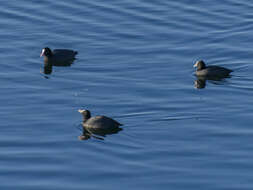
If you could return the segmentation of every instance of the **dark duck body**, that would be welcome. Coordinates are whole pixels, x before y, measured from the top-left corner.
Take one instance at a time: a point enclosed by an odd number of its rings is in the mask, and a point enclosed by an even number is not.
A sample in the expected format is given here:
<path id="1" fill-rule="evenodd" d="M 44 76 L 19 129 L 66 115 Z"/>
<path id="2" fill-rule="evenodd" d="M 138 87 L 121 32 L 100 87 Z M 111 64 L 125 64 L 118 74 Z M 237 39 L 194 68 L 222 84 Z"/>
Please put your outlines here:
<path id="1" fill-rule="evenodd" d="M 91 117 L 90 111 L 88 110 L 78 110 L 83 116 L 83 123 L 82 123 L 84 131 L 83 132 L 83 136 L 82 134 L 81 138 L 86 139 L 94 134 L 97 135 L 104 136 L 108 134 L 112 134 L 116 133 L 121 130 L 123 130 L 118 126 L 122 126 L 122 124 L 111 118 L 106 116 L 97 116 Z"/>
<path id="2" fill-rule="evenodd" d="M 40 57 L 44 56 L 44 63 L 49 65 L 56 66 L 70 66 L 76 58 L 75 57 L 78 53 L 79 52 L 71 50 L 65 49 L 56 49 L 52 51 L 50 48 L 46 47 L 42 50 Z"/>
<path id="3" fill-rule="evenodd" d="M 219 66 L 206 66 L 204 62 L 205 61 L 200 60 L 195 63 L 194 67 L 198 68 L 197 69 L 195 73 L 197 76 L 213 78 L 224 78 L 229 76 L 231 72 L 233 72 L 232 70 Z"/>

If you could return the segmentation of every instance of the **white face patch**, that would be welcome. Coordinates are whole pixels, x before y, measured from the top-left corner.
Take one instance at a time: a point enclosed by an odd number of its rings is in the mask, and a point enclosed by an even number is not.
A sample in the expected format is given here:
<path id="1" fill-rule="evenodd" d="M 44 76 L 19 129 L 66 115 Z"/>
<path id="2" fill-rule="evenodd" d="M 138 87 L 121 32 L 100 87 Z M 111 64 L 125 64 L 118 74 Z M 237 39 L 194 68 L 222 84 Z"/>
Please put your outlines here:
<path id="1" fill-rule="evenodd" d="M 46 49 L 42 49 L 42 51 L 40 55 L 40 57 L 44 56 L 45 50 Z"/>
<path id="2" fill-rule="evenodd" d="M 193 67 L 197 67 L 198 66 L 198 62 L 196 62 Z"/>
<path id="3" fill-rule="evenodd" d="M 79 109 L 78 112 L 81 113 L 85 112 L 86 110 Z"/>

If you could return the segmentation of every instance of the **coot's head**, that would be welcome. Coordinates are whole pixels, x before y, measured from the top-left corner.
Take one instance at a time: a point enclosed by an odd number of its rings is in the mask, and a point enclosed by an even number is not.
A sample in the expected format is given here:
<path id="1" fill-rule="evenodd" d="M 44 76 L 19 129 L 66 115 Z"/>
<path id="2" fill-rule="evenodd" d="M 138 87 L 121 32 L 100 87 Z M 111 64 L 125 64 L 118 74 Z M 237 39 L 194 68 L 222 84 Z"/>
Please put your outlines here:
<path id="1" fill-rule="evenodd" d="M 89 110 L 84 110 L 80 109 L 77 111 L 83 115 L 83 121 L 84 121 L 88 120 L 91 116 L 91 114 Z"/>
<path id="2" fill-rule="evenodd" d="M 48 57 L 52 56 L 52 52 L 50 48 L 46 47 L 44 48 L 43 48 L 41 53 L 40 56 L 40 57 L 44 56 Z"/>
<path id="3" fill-rule="evenodd" d="M 206 66 L 203 60 L 199 60 L 201 61 L 197 61 L 194 65 L 194 67 L 196 67 L 198 71 L 206 68 Z"/>

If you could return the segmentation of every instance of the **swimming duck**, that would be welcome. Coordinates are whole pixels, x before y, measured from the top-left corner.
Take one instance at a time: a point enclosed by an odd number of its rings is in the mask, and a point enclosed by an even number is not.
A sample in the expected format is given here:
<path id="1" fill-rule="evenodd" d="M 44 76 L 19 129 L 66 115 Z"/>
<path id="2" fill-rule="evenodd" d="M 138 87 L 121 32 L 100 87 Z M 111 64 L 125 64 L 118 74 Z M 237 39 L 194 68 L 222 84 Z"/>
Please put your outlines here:
<path id="1" fill-rule="evenodd" d="M 76 51 L 65 49 L 56 49 L 52 51 L 50 48 L 46 47 L 44 48 L 43 48 L 41 53 L 40 56 L 40 57 L 44 56 L 44 62 L 51 65 L 58 66 L 70 66 L 73 62 L 75 60 L 75 56 L 79 53 Z"/>
<path id="2" fill-rule="evenodd" d="M 220 66 L 206 66 L 203 60 L 199 60 L 201 61 L 197 61 L 194 65 L 197 69 L 195 73 L 197 76 L 212 77 L 224 78 L 229 76 L 230 73 L 234 71 L 231 70 Z"/>
<path id="3" fill-rule="evenodd" d="M 89 110 L 78 109 L 80 110 L 78 110 L 83 116 L 83 123 L 82 123 L 84 131 L 82 136 L 80 137 L 79 138 L 83 140 L 88 138 L 94 134 L 102 136 L 109 134 L 117 133 L 118 131 L 122 130 L 122 129 L 118 127 L 123 125 L 111 118 L 106 116 L 97 116 L 91 117 L 91 114 Z"/>

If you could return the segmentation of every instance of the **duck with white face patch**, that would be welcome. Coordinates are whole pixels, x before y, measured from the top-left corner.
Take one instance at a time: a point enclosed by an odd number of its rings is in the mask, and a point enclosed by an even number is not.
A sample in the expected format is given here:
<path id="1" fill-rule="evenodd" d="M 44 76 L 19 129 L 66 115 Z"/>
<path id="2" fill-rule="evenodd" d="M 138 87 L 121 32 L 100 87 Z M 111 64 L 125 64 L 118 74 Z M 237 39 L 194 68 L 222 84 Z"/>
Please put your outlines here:
<path id="1" fill-rule="evenodd" d="M 91 114 L 89 110 L 78 109 L 80 110 L 78 110 L 83 116 L 83 124 L 82 122 L 83 128 L 83 135 L 79 137 L 79 138 L 83 140 L 86 139 L 91 136 L 97 135 L 104 136 L 108 134 L 113 134 L 118 132 L 121 130 L 123 130 L 118 126 L 122 126 L 122 124 L 111 118 L 106 116 L 97 116 L 91 117 Z"/>
<path id="2" fill-rule="evenodd" d="M 44 73 L 47 74 L 51 74 L 52 70 L 52 67 L 55 66 L 67 67 L 71 66 L 76 58 L 74 57 L 79 53 L 76 51 L 65 49 L 56 49 L 52 51 L 50 48 L 46 47 L 44 48 L 43 48 L 41 52 L 40 57 L 44 56 Z"/>

